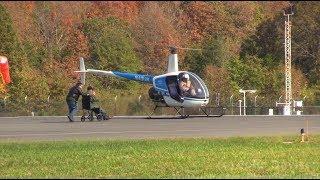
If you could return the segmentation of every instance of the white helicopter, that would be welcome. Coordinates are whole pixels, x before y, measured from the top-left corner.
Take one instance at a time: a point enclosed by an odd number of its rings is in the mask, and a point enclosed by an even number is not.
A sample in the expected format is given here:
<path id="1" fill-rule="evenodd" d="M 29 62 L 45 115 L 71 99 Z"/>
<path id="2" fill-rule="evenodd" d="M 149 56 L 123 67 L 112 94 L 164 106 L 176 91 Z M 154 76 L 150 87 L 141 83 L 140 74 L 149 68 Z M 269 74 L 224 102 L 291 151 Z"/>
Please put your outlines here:
<path id="1" fill-rule="evenodd" d="M 149 117 L 150 118 L 154 111 L 159 107 L 173 107 L 180 114 L 181 118 L 185 118 L 189 116 L 184 114 L 184 108 L 195 107 L 200 107 L 207 117 L 211 116 L 206 112 L 205 108 L 209 101 L 209 92 L 204 82 L 200 77 L 195 74 L 191 72 L 178 70 L 178 62 L 177 47 L 170 47 L 170 52 L 167 72 L 168 73 L 156 76 L 115 71 L 108 71 L 92 69 L 86 69 L 83 58 L 80 58 L 80 71 L 74 71 L 80 73 L 81 82 L 85 85 L 85 77 L 86 73 L 90 73 L 103 76 L 112 76 L 120 78 L 123 78 L 149 84 L 153 86 L 149 90 L 149 96 L 156 105 L 153 111 Z M 186 79 L 191 84 L 190 88 L 185 92 L 179 87 L 179 83 L 184 80 L 186 83 Z M 213 117 L 218 117 L 223 116 L 221 114 Z M 183 111 L 182 115 L 180 112 L 181 108 Z M 188 48 L 178 48 L 181 49 L 190 49 Z"/>

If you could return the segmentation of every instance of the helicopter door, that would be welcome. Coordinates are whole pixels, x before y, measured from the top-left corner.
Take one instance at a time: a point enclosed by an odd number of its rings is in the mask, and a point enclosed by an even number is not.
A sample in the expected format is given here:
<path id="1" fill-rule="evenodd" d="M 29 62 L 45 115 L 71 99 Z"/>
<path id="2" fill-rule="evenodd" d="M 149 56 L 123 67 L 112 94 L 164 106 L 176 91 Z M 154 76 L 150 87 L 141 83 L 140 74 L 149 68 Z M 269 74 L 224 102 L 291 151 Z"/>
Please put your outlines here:
<path id="1" fill-rule="evenodd" d="M 172 98 L 177 101 L 181 103 L 183 102 L 183 98 L 180 95 L 179 89 L 178 87 L 177 76 L 169 76 L 165 78 L 167 79 L 166 80 L 170 96 Z"/>

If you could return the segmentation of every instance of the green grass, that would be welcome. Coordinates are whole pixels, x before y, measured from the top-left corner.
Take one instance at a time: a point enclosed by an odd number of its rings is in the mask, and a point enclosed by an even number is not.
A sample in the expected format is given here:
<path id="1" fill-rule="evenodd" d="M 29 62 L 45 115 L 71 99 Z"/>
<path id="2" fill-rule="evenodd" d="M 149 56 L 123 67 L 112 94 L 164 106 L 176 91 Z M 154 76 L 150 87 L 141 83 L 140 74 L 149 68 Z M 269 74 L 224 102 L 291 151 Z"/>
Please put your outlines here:
<path id="1" fill-rule="evenodd" d="M 0 177 L 3 178 L 194 178 L 269 178 L 273 177 L 288 178 L 302 178 L 319 177 L 320 173 L 320 135 L 310 137 L 310 141 L 306 143 L 299 143 L 299 136 L 271 137 L 238 137 L 222 139 L 222 138 L 181 139 L 143 140 L 109 140 L 79 141 L 35 142 L 0 142 Z M 285 144 L 284 141 L 292 141 L 292 144 Z"/>

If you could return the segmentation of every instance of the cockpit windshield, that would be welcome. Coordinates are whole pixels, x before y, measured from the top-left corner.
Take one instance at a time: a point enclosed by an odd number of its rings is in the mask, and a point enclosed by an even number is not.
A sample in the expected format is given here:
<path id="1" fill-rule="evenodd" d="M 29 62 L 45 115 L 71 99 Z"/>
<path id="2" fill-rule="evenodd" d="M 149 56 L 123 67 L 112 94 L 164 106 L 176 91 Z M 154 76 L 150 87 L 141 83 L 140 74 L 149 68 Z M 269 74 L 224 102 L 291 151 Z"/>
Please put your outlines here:
<path id="1" fill-rule="evenodd" d="M 188 72 L 183 72 L 178 75 L 178 87 L 180 91 L 180 95 L 183 97 L 188 97 L 193 98 L 204 99 L 209 98 L 209 93 L 207 88 L 205 84 L 201 79 L 201 78 L 196 75 L 196 74 Z"/>

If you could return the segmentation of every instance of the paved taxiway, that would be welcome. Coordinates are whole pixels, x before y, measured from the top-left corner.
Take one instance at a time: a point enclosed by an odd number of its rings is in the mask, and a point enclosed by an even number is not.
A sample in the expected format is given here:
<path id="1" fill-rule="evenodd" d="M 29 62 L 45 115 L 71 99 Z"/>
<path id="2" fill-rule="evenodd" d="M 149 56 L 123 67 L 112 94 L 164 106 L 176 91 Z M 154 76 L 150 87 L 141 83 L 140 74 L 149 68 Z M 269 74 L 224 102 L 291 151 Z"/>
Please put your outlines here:
<path id="1" fill-rule="evenodd" d="M 0 117 L 0 140 L 8 141 L 15 140 L 54 140 L 77 139 L 132 139 L 151 138 L 200 137 L 219 137 L 242 136 L 261 136 L 284 135 L 299 135 L 301 128 L 308 130 L 310 134 L 317 134 L 320 130 L 320 116 L 232 116 L 212 117 L 208 118 L 204 117 L 193 117 L 185 119 L 164 118 L 148 119 L 141 117 L 124 117 L 119 116 L 107 121 L 80 122 L 79 116 L 76 122 L 70 123 L 66 117 L 36 117 Z"/>

